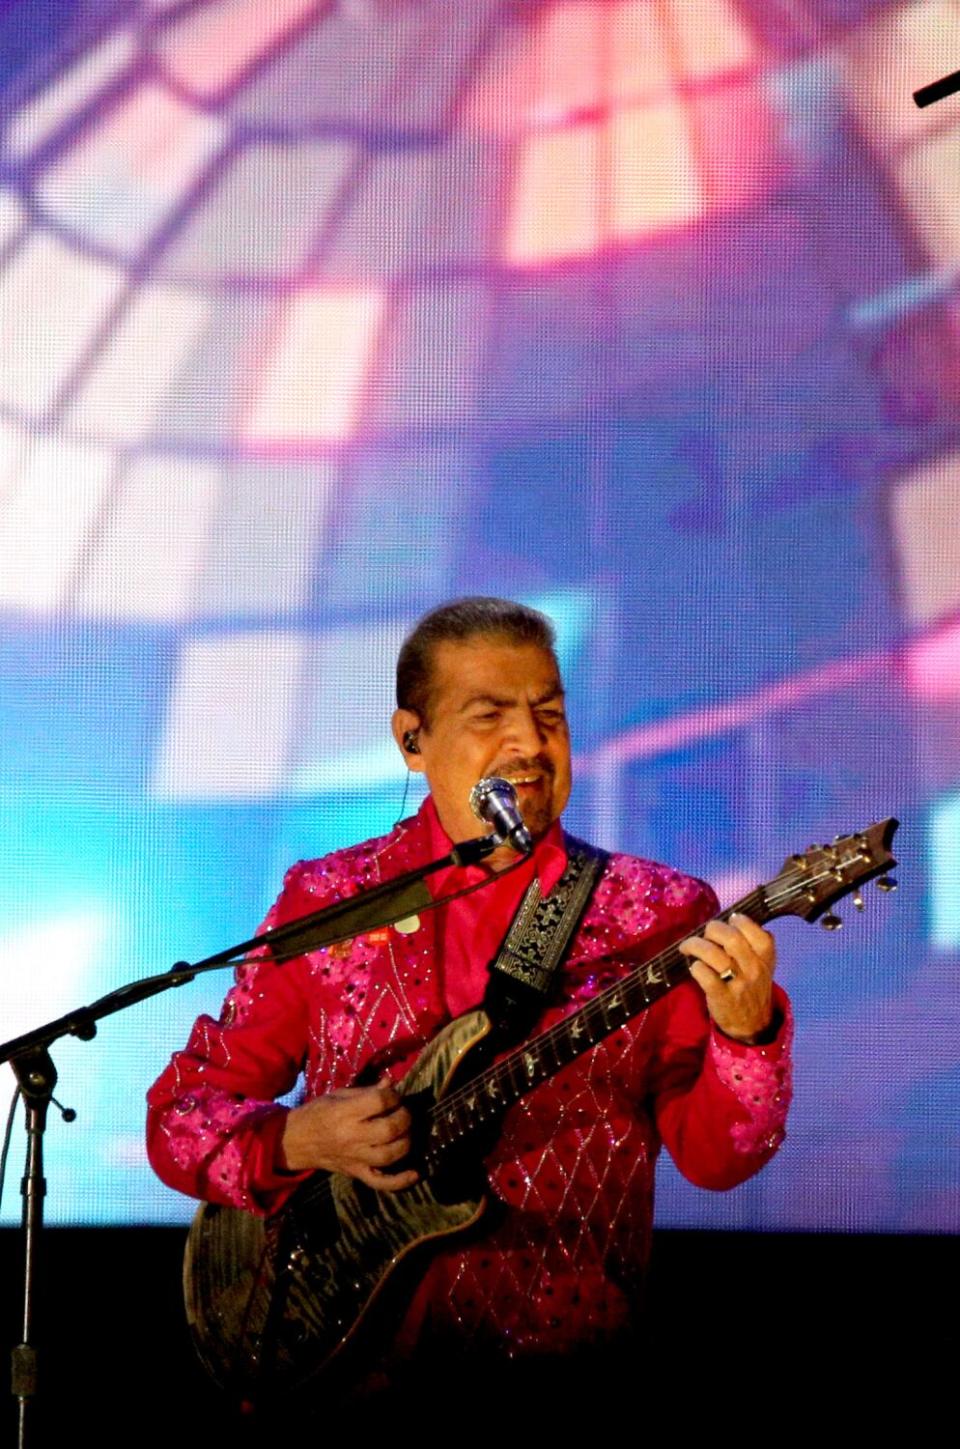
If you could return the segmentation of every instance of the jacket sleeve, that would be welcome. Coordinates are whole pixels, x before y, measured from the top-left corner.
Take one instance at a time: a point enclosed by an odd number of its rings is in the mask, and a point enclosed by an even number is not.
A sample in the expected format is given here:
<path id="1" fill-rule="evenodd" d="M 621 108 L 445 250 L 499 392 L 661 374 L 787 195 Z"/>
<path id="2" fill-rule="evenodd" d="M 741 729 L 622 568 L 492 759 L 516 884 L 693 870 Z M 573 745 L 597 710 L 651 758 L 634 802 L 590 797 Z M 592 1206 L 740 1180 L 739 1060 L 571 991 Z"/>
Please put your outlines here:
<path id="1" fill-rule="evenodd" d="M 764 1045 L 746 1046 L 727 1037 L 712 1023 L 701 987 L 690 977 L 650 1007 L 645 1034 L 648 1045 L 640 1086 L 660 1136 L 681 1173 L 697 1186 L 721 1190 L 731 1188 L 758 1172 L 775 1153 L 785 1134 L 785 1123 L 791 1095 L 791 1008 L 785 992 L 774 983 L 774 1035 Z M 704 882 L 656 867 L 661 886 L 656 898 L 657 930 L 648 941 L 648 956 L 696 931 L 720 911 L 715 894 Z M 616 909 L 628 921 L 632 901 L 643 900 L 646 864 L 628 860 Z"/>
<path id="2" fill-rule="evenodd" d="M 724 1036 L 711 1022 L 699 987 L 693 981 L 680 985 L 654 1009 L 662 1014 L 652 1069 L 653 1109 L 658 1132 L 681 1173 L 697 1186 L 721 1190 L 735 1186 L 757 1173 L 773 1155 L 785 1137 L 785 1124 L 791 1096 L 791 1061 L 792 1018 L 788 998 L 780 986 L 774 985 L 776 1035 L 767 1045 L 747 1046 Z"/>
<path id="3" fill-rule="evenodd" d="M 301 957 L 279 966 L 271 959 L 257 954 L 240 964 L 218 1020 L 204 1014 L 196 1021 L 185 1050 L 177 1052 L 148 1093 L 147 1150 L 152 1167 L 166 1184 L 187 1195 L 264 1214 L 274 1211 L 308 1173 L 293 1174 L 280 1171 L 276 1165 L 287 1109 L 273 1100 L 294 1087 L 307 1051 L 307 996 L 306 963 Z M 302 866 L 293 866 L 288 873 L 280 897 L 263 924 L 261 931 L 316 909 L 323 903 L 301 885 Z"/>

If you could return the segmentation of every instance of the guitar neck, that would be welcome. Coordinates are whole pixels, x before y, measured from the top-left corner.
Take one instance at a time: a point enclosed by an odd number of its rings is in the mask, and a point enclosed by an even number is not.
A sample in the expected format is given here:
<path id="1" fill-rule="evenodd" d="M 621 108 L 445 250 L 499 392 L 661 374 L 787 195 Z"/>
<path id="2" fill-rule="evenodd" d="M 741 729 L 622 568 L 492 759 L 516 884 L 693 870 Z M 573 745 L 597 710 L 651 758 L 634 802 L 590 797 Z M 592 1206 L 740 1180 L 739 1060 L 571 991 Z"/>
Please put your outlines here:
<path id="1" fill-rule="evenodd" d="M 489 1122 L 499 1118 L 505 1110 L 646 1009 L 689 976 L 689 959 L 678 950 L 679 943 L 674 943 L 600 993 L 581 1008 L 498 1061 L 436 1104 L 432 1110 L 427 1158 L 429 1170 L 434 1170 L 443 1156 Z M 763 889 L 759 887 L 714 918 L 725 921 L 735 913 L 748 915 L 760 925 L 772 918 Z M 630 956 L 628 952 L 617 955 L 620 961 Z"/>

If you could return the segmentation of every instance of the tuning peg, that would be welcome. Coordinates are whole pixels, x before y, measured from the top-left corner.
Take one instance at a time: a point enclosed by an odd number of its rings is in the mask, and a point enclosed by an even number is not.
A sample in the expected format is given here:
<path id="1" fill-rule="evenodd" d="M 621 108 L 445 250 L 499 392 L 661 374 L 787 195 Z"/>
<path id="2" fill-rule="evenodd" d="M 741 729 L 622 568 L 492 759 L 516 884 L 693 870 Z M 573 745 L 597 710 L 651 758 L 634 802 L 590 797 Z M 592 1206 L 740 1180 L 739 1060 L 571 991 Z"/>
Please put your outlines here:
<path id="1" fill-rule="evenodd" d="M 858 911 L 865 911 L 865 903 L 860 890 L 858 888 L 852 896 L 853 904 Z"/>
<path id="2" fill-rule="evenodd" d="M 877 880 L 876 884 L 878 889 L 886 893 L 894 892 L 898 887 L 898 882 L 893 876 L 884 876 Z"/>
<path id="3" fill-rule="evenodd" d="M 843 924 L 842 919 L 833 913 L 828 913 L 822 917 L 820 923 L 823 928 L 829 931 L 835 931 L 840 929 Z"/>

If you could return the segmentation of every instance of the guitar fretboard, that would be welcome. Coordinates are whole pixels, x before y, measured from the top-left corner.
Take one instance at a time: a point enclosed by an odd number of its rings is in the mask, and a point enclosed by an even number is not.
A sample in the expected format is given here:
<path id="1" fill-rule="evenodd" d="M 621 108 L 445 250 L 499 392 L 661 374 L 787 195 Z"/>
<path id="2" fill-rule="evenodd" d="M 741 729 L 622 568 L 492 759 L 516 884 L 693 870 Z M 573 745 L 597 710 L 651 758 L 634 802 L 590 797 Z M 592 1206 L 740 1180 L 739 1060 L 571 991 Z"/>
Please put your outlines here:
<path id="1" fill-rule="evenodd" d="M 423 1168 L 428 1178 L 439 1169 L 446 1155 L 476 1134 L 498 1123 L 508 1108 L 642 1012 L 689 976 L 689 959 L 678 950 L 679 941 L 643 963 L 544 1032 L 482 1070 L 428 1108 Z M 840 921 L 823 913 L 833 902 L 855 890 L 854 904 L 863 909 L 859 886 L 887 872 L 896 862 L 888 849 L 899 822 L 893 816 L 854 835 L 836 837 L 832 846 L 809 846 L 804 854 L 789 856 L 780 873 L 713 918 L 723 921 L 740 912 L 761 925 L 780 915 L 793 914 L 810 921 L 823 917 L 823 924 L 834 930 Z M 289 1205 L 313 1203 L 329 1197 L 329 1174 L 320 1170 L 298 1188 Z M 622 967 L 640 947 L 590 961 L 594 970 L 615 962 Z M 893 890 L 897 883 L 891 878 L 877 882 L 882 889 Z"/>
<path id="2" fill-rule="evenodd" d="M 677 950 L 677 942 L 602 991 L 581 1008 L 475 1076 L 432 1107 L 425 1164 L 429 1174 L 437 1170 L 446 1153 L 501 1116 L 506 1109 L 646 1009 L 689 976 L 689 959 Z M 734 913 L 746 914 L 759 923 L 771 919 L 763 889 L 759 887 L 714 919 L 726 920 Z"/>

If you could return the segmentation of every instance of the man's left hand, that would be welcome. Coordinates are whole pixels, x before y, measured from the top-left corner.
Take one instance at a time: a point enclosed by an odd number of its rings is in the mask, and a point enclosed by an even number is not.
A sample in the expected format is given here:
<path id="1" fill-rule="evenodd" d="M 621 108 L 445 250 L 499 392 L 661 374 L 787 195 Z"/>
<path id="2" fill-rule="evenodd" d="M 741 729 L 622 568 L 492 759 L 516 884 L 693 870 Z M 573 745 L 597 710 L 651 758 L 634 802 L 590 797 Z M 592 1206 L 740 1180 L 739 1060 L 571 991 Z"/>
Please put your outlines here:
<path id="1" fill-rule="evenodd" d="M 708 1012 L 724 1035 L 751 1045 L 770 1028 L 774 1013 L 772 986 L 776 957 L 775 938 L 746 915 L 733 914 L 728 922 L 713 920 L 705 928 L 702 934 L 688 938 L 677 949 L 691 959 L 690 973 L 704 991 Z"/>

